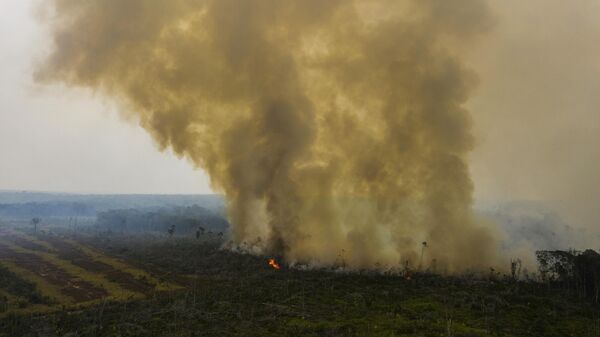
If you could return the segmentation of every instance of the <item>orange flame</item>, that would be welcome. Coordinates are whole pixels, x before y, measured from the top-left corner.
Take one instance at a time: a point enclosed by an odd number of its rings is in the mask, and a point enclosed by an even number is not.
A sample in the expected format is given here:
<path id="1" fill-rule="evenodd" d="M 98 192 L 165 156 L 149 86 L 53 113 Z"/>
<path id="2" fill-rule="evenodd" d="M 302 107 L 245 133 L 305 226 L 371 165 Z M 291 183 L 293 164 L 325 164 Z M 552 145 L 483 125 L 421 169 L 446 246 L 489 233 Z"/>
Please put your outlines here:
<path id="1" fill-rule="evenodd" d="M 280 268 L 279 264 L 273 259 L 271 258 L 268 263 L 275 269 L 279 270 Z"/>

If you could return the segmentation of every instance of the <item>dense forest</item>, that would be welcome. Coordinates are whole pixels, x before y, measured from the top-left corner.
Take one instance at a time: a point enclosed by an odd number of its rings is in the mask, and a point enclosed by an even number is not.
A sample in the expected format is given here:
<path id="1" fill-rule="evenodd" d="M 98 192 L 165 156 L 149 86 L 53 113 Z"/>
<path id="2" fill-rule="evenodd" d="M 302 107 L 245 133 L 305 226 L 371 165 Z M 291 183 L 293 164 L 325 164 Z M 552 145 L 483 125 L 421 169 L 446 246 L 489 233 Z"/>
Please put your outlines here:
<path id="1" fill-rule="evenodd" d="M 157 210 L 138 210 L 134 209 L 112 210 L 98 213 L 95 227 L 101 231 L 106 231 L 123 233 L 150 232 L 167 233 L 170 235 L 185 235 L 198 232 L 202 234 L 210 232 L 221 233 L 227 231 L 229 224 L 222 216 L 203 207 L 197 206 L 191 206 L 187 207 L 162 208 Z"/>
<path id="2" fill-rule="evenodd" d="M 539 274 L 542 282 L 575 292 L 578 296 L 587 298 L 591 300 L 596 304 L 600 304 L 600 254 L 593 250 L 589 249 L 582 252 L 574 251 L 539 251 L 536 253 L 539 264 Z"/>

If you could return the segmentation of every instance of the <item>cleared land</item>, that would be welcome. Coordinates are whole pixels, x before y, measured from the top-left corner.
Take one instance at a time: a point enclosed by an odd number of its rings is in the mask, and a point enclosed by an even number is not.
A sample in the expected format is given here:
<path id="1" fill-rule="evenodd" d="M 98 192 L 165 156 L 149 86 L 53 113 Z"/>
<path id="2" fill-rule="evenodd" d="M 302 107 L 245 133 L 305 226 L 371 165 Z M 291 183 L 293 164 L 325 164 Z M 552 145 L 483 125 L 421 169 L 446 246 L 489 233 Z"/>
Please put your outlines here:
<path id="1" fill-rule="evenodd" d="M 198 239 L 179 237 L 86 233 L 57 228 L 46 232 L 9 228 L 2 231 L 0 237 L 0 296 L 4 302 L 0 309 L 0 336 L 103 336 L 428 336 L 589 336 L 600 337 L 600 309 L 575 293 L 543 283 L 513 281 L 500 275 L 484 279 L 468 277 L 447 277 L 414 274 L 410 279 L 397 275 L 368 272 L 344 273 L 328 270 L 275 269 L 269 266 L 266 259 L 222 250 L 220 236 L 207 234 Z"/>
<path id="2" fill-rule="evenodd" d="M 0 266 L 13 282 L 0 283 L 0 293 L 6 296 L 0 307 L 0 315 L 16 311 L 27 312 L 46 312 L 72 305 L 91 305 L 106 300 L 123 300 L 140 299 L 152 296 L 153 292 L 179 288 L 178 284 L 160 281 L 145 271 L 131 266 L 126 263 L 110 257 L 50 232 L 23 232 L 12 229 L 1 229 L 0 234 Z M 47 299 L 42 301 L 37 297 Z M 32 297 L 31 293 L 38 294 Z"/>

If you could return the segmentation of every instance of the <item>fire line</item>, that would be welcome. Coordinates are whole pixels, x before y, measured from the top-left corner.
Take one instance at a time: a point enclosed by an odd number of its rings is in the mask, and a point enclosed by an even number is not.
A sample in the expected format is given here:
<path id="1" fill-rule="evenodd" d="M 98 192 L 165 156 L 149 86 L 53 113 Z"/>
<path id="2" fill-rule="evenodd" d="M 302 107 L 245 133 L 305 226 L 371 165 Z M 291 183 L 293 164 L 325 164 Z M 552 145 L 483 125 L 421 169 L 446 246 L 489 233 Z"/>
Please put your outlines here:
<path id="1" fill-rule="evenodd" d="M 275 269 L 280 270 L 280 266 L 279 265 L 275 260 L 271 258 L 268 263 L 271 266 Z"/>

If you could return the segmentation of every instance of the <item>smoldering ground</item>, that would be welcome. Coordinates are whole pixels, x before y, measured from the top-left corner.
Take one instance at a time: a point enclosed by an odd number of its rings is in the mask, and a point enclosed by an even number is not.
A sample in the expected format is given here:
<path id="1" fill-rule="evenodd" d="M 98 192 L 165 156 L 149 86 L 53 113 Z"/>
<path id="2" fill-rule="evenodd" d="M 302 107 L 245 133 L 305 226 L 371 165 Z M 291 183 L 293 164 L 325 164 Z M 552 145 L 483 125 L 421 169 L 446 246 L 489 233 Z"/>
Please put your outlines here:
<path id="1" fill-rule="evenodd" d="M 495 261 L 497 243 L 492 227 L 476 220 L 472 213 L 473 185 L 465 158 L 473 147 L 470 112 L 463 106 L 477 82 L 477 76 L 463 64 L 462 57 L 492 26 L 493 20 L 485 0 L 442 0 L 348 0 L 316 1 L 273 0 L 255 1 L 227 0 L 89 0 L 53 0 L 45 3 L 44 21 L 51 29 L 54 47 L 36 73 L 37 80 L 88 88 L 121 104 L 123 113 L 136 118 L 162 149 L 171 148 L 209 173 L 214 190 L 226 194 L 233 242 L 254 247 L 260 253 L 281 254 L 290 262 L 333 264 L 341 257 L 352 267 L 394 266 L 418 262 L 423 242 L 427 242 L 427 261 L 435 260 L 449 272 L 488 266 Z"/>

